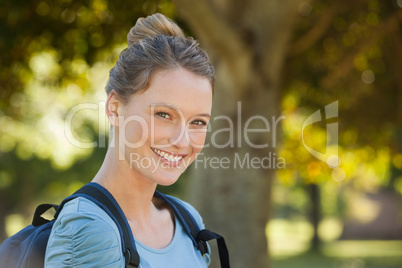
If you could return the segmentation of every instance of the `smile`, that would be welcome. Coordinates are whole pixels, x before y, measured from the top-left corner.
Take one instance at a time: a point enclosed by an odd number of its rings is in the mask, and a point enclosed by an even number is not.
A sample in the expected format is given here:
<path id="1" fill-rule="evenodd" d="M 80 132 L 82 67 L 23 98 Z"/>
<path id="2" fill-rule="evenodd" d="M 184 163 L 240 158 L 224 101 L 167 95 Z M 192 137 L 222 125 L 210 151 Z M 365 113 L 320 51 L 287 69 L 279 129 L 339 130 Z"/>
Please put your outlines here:
<path id="1" fill-rule="evenodd" d="M 162 158 L 172 162 L 179 162 L 183 157 L 183 155 L 174 155 L 169 153 L 165 151 L 157 150 L 159 149 L 153 148 L 151 146 L 151 148 L 156 154 Z"/>

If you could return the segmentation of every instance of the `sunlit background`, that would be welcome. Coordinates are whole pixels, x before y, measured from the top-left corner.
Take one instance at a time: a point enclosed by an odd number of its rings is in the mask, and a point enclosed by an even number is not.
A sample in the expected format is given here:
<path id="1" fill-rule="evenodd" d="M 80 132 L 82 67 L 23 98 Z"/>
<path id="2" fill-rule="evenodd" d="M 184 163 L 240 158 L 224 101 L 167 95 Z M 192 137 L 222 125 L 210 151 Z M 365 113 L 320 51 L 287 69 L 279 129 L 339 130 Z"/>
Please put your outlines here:
<path id="1" fill-rule="evenodd" d="M 345 1 L 305 1 L 298 7 L 299 18 L 285 67 L 281 100 L 281 114 L 287 117 L 282 122 L 277 155 L 286 159 L 286 169 L 278 169 L 272 192 L 273 208 L 266 230 L 273 267 L 357 267 L 402 267 L 402 224 L 401 205 L 402 183 L 402 68 L 401 1 L 368 0 L 346 6 Z M 158 11 L 172 18 L 177 16 L 174 5 L 169 0 L 129 1 L 124 2 L 102 0 L 82 1 L 68 0 L 3 1 L 0 5 L 0 172 L 0 241 L 15 233 L 30 222 L 35 207 L 41 203 L 57 203 L 92 178 L 101 164 L 107 147 L 108 123 L 104 115 L 105 87 L 109 72 L 121 50 L 126 47 L 126 33 L 139 17 Z M 324 107 L 338 100 L 339 116 L 328 123 L 338 123 L 338 147 L 327 147 L 326 120 L 305 128 L 302 136 L 302 126 L 306 119 L 318 109 L 325 119 Z M 336 149 L 340 160 L 340 166 L 334 169 L 308 152 L 302 142 L 324 155 Z M 183 195 L 185 177 L 174 186 L 165 191 L 179 196 Z M 178 18 L 179 23 L 190 34 L 190 29 Z"/>

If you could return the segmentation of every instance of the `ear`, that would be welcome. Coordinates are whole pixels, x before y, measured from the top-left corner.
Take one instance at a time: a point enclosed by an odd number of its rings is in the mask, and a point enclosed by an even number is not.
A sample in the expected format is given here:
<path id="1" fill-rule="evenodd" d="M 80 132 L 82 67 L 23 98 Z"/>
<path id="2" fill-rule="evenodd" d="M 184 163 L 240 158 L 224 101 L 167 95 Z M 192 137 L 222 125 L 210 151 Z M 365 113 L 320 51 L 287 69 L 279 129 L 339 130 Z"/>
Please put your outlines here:
<path id="1" fill-rule="evenodd" d="M 115 127 L 119 127 L 119 112 L 122 108 L 123 104 L 117 93 L 113 90 L 109 93 L 109 94 L 108 98 L 106 102 L 106 114 L 108 118 L 111 125 Z"/>

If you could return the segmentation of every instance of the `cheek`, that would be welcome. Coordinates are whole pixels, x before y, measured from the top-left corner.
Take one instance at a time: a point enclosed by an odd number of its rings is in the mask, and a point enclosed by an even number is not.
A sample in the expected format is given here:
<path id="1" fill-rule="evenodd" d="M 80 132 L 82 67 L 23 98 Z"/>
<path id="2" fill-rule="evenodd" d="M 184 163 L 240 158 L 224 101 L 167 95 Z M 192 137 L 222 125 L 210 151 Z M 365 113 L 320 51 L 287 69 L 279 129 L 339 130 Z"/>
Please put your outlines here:
<path id="1" fill-rule="evenodd" d="M 130 145 L 135 147 L 139 147 L 143 145 L 146 141 L 149 135 L 149 124 L 141 117 L 129 117 L 119 124 L 119 129 L 120 135 L 119 140 L 127 144 L 125 145 Z"/>
<path id="2" fill-rule="evenodd" d="M 207 132 L 204 131 L 200 132 L 194 132 L 189 134 L 189 139 L 190 143 L 193 148 L 193 150 L 195 153 L 199 153 L 205 145 L 206 133 Z"/>
<path id="3" fill-rule="evenodd" d="M 178 132 L 174 126 L 170 124 L 158 123 L 154 123 L 151 127 L 149 133 L 149 139 L 151 142 L 156 144 L 160 146 L 160 145 L 164 145 L 168 146 L 169 144 L 169 140 L 170 140 L 174 139 L 176 131 L 177 132 Z"/>

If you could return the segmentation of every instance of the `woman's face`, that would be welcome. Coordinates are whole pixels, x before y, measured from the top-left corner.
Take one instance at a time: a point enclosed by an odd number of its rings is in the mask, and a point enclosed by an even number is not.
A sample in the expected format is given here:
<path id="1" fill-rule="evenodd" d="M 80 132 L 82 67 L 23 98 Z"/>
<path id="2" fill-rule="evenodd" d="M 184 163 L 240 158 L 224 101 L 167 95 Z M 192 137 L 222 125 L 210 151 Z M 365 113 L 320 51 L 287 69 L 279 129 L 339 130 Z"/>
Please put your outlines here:
<path id="1" fill-rule="evenodd" d="M 181 68 L 174 70 L 156 71 L 151 78 L 149 87 L 146 91 L 132 95 L 127 103 L 119 108 L 119 140 L 120 160 L 127 161 L 131 168 L 152 182 L 163 185 L 171 185 L 177 180 L 179 176 L 194 160 L 200 152 L 204 144 L 212 106 L 212 90 L 210 82 L 207 78 L 196 75 L 189 71 Z"/>

